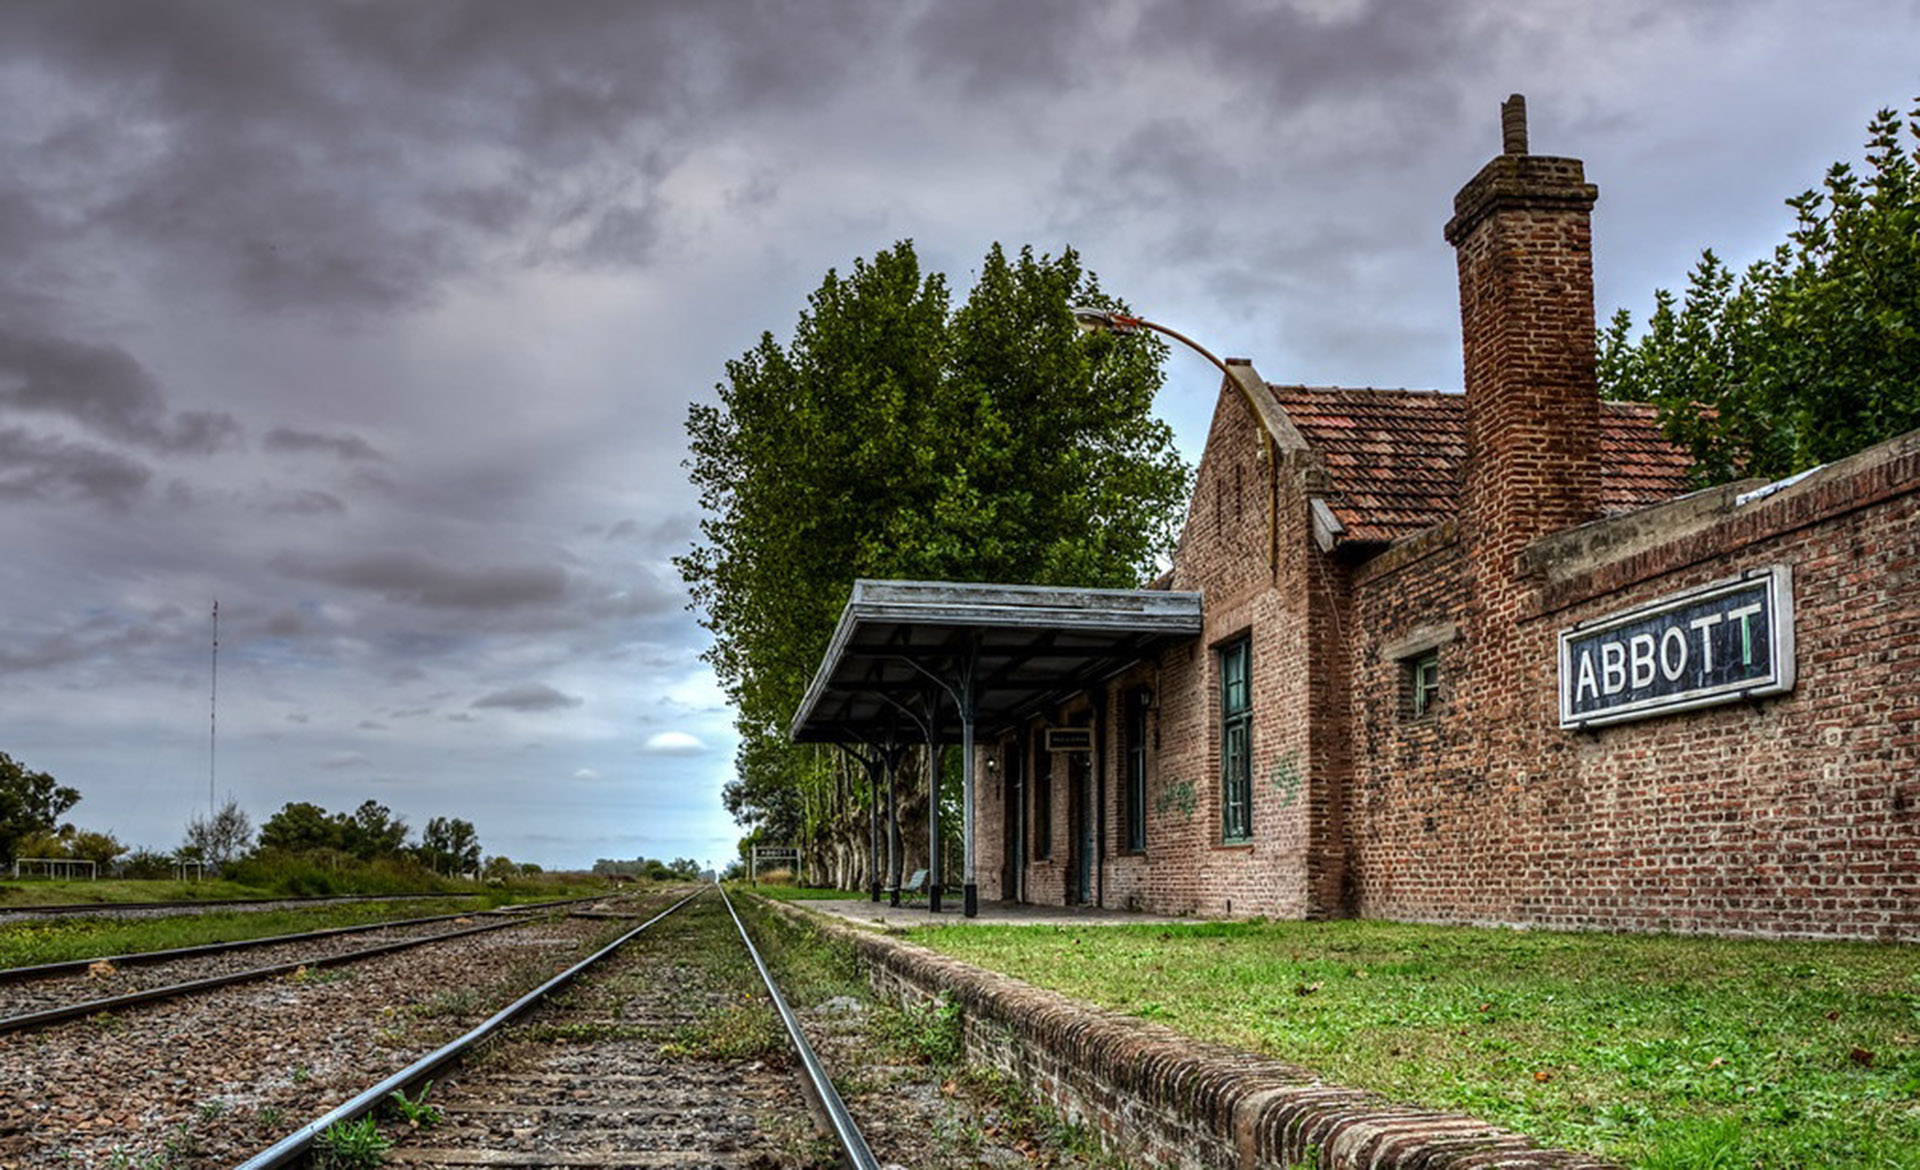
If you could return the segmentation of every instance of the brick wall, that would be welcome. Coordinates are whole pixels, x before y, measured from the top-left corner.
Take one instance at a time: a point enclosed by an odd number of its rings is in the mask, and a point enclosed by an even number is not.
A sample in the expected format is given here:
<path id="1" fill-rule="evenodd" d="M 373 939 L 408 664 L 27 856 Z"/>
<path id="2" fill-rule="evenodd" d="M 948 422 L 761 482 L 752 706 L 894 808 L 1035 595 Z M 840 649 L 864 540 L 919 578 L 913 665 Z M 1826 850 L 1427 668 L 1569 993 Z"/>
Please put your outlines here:
<path id="1" fill-rule="evenodd" d="M 1661 540 L 1660 516 L 1631 516 L 1543 541 L 1525 561 L 1534 571 L 1506 610 L 1477 608 L 1458 541 L 1419 559 L 1362 571 L 1356 584 L 1356 741 L 1365 743 L 1353 790 L 1354 910 L 1370 917 L 1506 922 L 1561 927 L 1920 939 L 1920 434 L 1857 456 L 1774 496 L 1705 516 L 1690 506 L 1672 508 L 1673 537 Z M 1558 728 L 1556 638 L 1560 628 L 1770 564 L 1793 568 L 1799 680 L 1790 694 L 1578 732 Z M 1406 720 L 1399 666 L 1380 652 L 1414 627 L 1454 619 L 1467 634 L 1441 651 L 1448 698 L 1424 725 Z M 1613 525 L 1637 529 L 1625 555 L 1611 554 Z M 1490 626 L 1510 630 L 1494 656 L 1476 644 Z"/>
<path id="2" fill-rule="evenodd" d="M 1338 835 L 1340 795 L 1310 786 L 1316 755 L 1339 759 L 1345 748 L 1329 722 L 1342 709 L 1314 661 L 1310 626 L 1332 620 L 1309 603 L 1337 579 L 1309 580 L 1315 566 L 1295 552 L 1307 539 L 1304 480 L 1310 460 L 1301 451 L 1271 451 L 1242 385 L 1223 383 L 1183 534 L 1171 588 L 1204 593 L 1205 632 L 1107 684 L 1098 716 L 1088 697 L 1063 706 L 1034 726 L 1095 723 L 1103 740 L 1095 781 L 1104 860 L 1096 879 L 1103 904 L 1206 915 L 1299 917 L 1324 911 L 1340 897 L 1341 866 L 1323 864 L 1330 851 L 1310 848 L 1309 837 Z M 1222 840 L 1219 646 L 1248 636 L 1253 697 L 1251 839 L 1244 844 Z M 1125 691 L 1137 685 L 1152 689 L 1144 851 L 1126 851 L 1122 719 Z M 1051 860 L 1033 860 L 1026 870 L 1027 901 L 1059 904 L 1068 898 L 1074 854 L 1068 835 L 1076 820 L 1066 755 L 1051 755 L 1055 847 Z M 1000 883 L 985 884 L 1004 858 L 1004 799 L 990 796 L 975 811 L 983 897 L 1008 897 Z M 1012 738 L 983 750 L 1005 751 Z"/>

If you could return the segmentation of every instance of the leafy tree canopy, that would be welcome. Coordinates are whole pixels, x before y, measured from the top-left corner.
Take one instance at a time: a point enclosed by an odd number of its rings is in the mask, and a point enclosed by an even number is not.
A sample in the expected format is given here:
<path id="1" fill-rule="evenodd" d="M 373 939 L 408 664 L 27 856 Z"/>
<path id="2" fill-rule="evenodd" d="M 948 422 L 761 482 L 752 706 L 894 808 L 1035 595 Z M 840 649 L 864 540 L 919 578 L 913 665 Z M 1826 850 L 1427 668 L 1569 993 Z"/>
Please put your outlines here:
<path id="1" fill-rule="evenodd" d="M 35 830 L 22 836 L 15 844 L 16 856 L 22 858 L 67 859 L 92 861 L 103 871 L 118 857 L 127 852 L 127 847 L 110 833 L 77 829 L 74 825 L 62 825 L 56 830 Z"/>
<path id="2" fill-rule="evenodd" d="M 403 851 L 409 830 L 404 820 L 394 817 L 388 807 L 368 799 L 353 813 L 328 814 L 322 807 L 308 802 L 290 802 L 260 826 L 259 848 L 299 853 L 330 849 L 366 860 L 397 856 Z"/>
<path id="3" fill-rule="evenodd" d="M 32 770 L 0 751 L 0 863 L 10 865 L 17 855 L 17 846 L 22 838 L 35 833 L 55 833 L 60 829 L 59 818 L 81 799 L 75 788 L 60 785 L 47 773 Z"/>
<path id="4" fill-rule="evenodd" d="M 1709 249 L 1693 271 L 1684 301 L 1660 289 L 1645 330 L 1636 337 L 1627 311 L 1617 313 L 1601 341 L 1600 380 L 1608 397 L 1656 402 L 1669 437 L 1692 451 L 1701 483 L 1715 483 L 1745 476 L 1776 478 L 1845 456 L 1920 426 L 1920 180 L 1909 139 L 1920 139 L 1919 105 L 1905 122 L 1891 109 L 1881 111 L 1870 124 L 1865 179 L 1844 162 L 1833 165 L 1819 189 L 1789 200 L 1798 224 L 1774 253 L 1736 276 Z"/>
<path id="5" fill-rule="evenodd" d="M 923 272 L 911 242 L 902 242 L 841 274 L 830 271 L 801 314 L 791 343 L 783 347 L 770 334 L 729 366 L 715 405 L 694 405 L 688 419 L 691 479 L 701 492 L 703 541 L 677 563 L 715 640 L 707 656 L 740 716 L 743 782 L 727 799 L 736 816 L 783 836 L 797 809 L 780 795 L 785 733 L 855 577 L 906 578 L 1096 586 L 1135 586 L 1171 544 L 1190 479 L 1167 426 L 1149 412 L 1166 348 L 1155 338 L 1082 337 L 1070 319 L 1071 303 L 1115 305 L 1071 250 L 1057 257 L 990 249 L 967 301 L 955 310 L 943 275 Z"/>
<path id="6" fill-rule="evenodd" d="M 433 817 L 429 819 L 422 833 L 422 840 L 417 852 L 421 862 L 436 873 L 459 875 L 472 873 L 480 867 L 482 849 L 473 823 L 460 818 Z"/>

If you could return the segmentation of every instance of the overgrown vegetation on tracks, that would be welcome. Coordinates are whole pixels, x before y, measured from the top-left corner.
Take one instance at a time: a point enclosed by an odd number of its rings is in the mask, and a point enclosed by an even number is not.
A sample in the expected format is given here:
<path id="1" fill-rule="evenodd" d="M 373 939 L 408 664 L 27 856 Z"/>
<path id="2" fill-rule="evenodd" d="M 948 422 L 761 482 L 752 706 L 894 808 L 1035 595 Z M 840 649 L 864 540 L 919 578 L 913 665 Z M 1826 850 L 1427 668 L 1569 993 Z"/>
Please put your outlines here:
<path id="1" fill-rule="evenodd" d="M 763 882 L 751 888 L 754 892 L 767 897 L 788 901 L 811 900 L 855 900 L 869 897 L 869 890 L 845 890 L 828 888 L 803 887 L 788 885 L 774 885 Z"/>
<path id="2" fill-rule="evenodd" d="M 1467 1112 L 1549 1142 L 1650 1167 L 1920 1167 L 1920 951 L 1912 946 L 1536 932 L 1355 921 L 1308 923 L 1222 923 L 1084 928 L 951 926 L 916 928 L 913 941 L 1080 999 L 1167 1024 L 1184 1033 L 1305 1065 L 1333 1081 L 1422 1105 Z"/>
<path id="3" fill-rule="evenodd" d="M 186 915 L 143 918 L 63 917 L 12 923 L 0 931 L 0 968 L 166 949 L 365 924 L 385 920 L 422 917 L 485 909 L 501 901 L 470 896 L 398 903 L 368 902 L 262 911 L 209 911 Z"/>
<path id="4" fill-rule="evenodd" d="M 359 925 L 388 920 L 420 918 L 483 910 L 547 897 L 500 890 L 482 890 L 470 894 L 395 902 L 370 901 L 266 910 L 209 910 L 190 914 L 134 918 L 95 916 L 60 917 L 12 923 L 0 930 L 0 968 L 160 950 Z"/>
<path id="5" fill-rule="evenodd" d="M 1035 1167 L 1078 1166 L 1125 1170 L 1127 1161 L 1101 1152 L 1097 1137 L 1084 1127 L 1066 1122 L 1023 1083 L 995 1070 L 966 1064 L 961 1009 L 944 998 L 902 1008 L 873 1000 L 861 959 L 851 945 L 798 923 L 747 897 L 734 902 L 791 1005 L 798 1011 L 842 998 L 864 1003 L 865 1037 L 859 1066 L 833 1068 L 836 1084 L 857 1116 L 865 1110 L 860 1098 L 871 1093 L 884 1098 L 902 1093 L 889 1066 L 917 1067 L 948 1098 L 964 1104 L 953 1127 L 923 1136 L 932 1147 L 919 1152 L 932 1166 L 972 1166 L 985 1145 L 1016 1152 Z"/>

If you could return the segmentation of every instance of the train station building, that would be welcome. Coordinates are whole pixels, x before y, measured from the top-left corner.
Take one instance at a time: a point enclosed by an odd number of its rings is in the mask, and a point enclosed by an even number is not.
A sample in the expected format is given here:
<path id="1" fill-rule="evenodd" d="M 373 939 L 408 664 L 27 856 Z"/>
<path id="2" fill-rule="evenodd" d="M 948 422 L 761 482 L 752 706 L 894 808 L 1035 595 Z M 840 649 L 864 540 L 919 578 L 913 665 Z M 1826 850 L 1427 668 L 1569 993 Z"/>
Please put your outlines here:
<path id="1" fill-rule="evenodd" d="M 1529 154 L 1522 107 L 1509 106 L 1504 149 L 1459 192 L 1444 233 L 1458 253 L 1465 393 L 1280 386 L 1229 360 L 1172 570 L 1152 588 L 1126 591 L 862 581 L 793 727 L 795 737 L 863 745 L 877 762 L 917 734 L 962 746 L 970 761 L 964 825 L 970 897 L 1210 916 L 1359 917 L 1577 928 L 1920 939 L 1920 432 L 1780 484 L 1744 482 L 1690 492 L 1687 456 L 1664 441 L 1648 406 L 1601 401 L 1598 393 L 1589 217 L 1597 195 L 1578 160 Z"/>

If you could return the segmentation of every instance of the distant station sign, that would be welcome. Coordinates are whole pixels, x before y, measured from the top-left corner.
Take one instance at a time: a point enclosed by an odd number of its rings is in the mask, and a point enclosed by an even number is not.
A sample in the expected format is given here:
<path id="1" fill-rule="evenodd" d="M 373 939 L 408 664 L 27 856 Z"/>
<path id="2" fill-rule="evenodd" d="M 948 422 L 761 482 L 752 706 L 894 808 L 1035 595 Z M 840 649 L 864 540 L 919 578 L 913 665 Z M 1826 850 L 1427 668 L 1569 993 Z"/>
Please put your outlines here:
<path id="1" fill-rule="evenodd" d="M 1045 731 L 1044 746 L 1046 751 L 1061 752 L 1078 752 L 1091 751 L 1093 746 L 1093 731 L 1089 728 L 1050 728 Z"/>
<path id="2" fill-rule="evenodd" d="M 1559 636 L 1559 709 L 1562 728 L 1582 728 L 1789 691 L 1796 681 L 1791 570 L 1785 566 L 1772 566 L 1669 596 L 1650 603 L 1562 630 Z"/>

